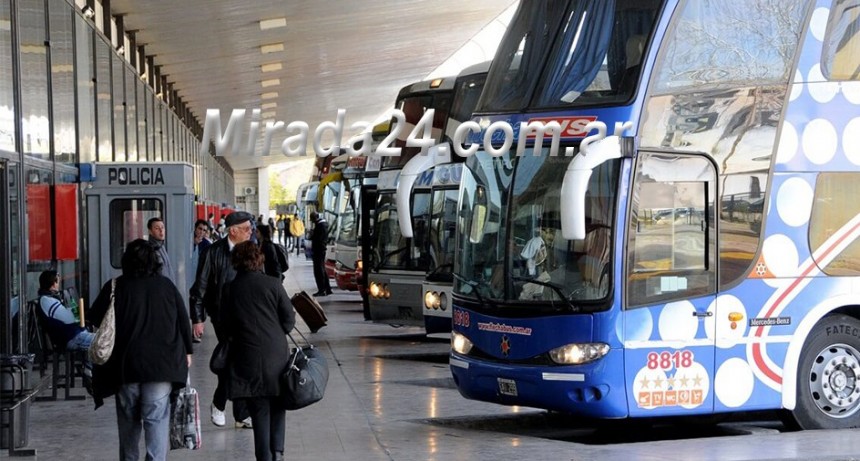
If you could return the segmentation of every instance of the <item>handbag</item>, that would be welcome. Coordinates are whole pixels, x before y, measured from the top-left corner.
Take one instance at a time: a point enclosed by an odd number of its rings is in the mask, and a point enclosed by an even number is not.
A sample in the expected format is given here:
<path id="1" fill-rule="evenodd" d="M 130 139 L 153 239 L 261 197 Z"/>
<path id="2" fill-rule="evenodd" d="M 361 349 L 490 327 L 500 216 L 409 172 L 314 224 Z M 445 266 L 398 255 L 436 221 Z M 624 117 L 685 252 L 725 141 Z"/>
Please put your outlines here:
<path id="1" fill-rule="evenodd" d="M 302 333 L 297 330 L 307 344 L 307 346 L 299 346 L 291 335 L 287 335 L 297 347 L 291 354 L 287 366 L 280 376 L 280 403 L 285 410 L 296 410 L 310 405 L 319 401 L 323 398 L 329 376 L 329 372 L 325 358 L 319 350 L 309 343 Z"/>
<path id="2" fill-rule="evenodd" d="M 88 355 L 91 362 L 98 365 L 102 365 L 106 363 L 111 356 L 115 341 L 115 293 L 116 279 L 114 278 L 111 282 L 110 304 L 102 321 L 94 336 L 88 351 Z"/>
<path id="3" fill-rule="evenodd" d="M 219 375 L 226 371 L 228 367 L 229 351 L 229 342 L 225 341 L 218 343 L 213 351 L 209 364 L 210 371 L 215 374 Z"/>
<path id="4" fill-rule="evenodd" d="M 282 273 L 286 272 L 289 268 L 289 260 L 288 253 L 286 249 L 282 244 L 274 243 L 275 250 L 278 262 L 279 267 L 279 271 Z"/>
<path id="5" fill-rule="evenodd" d="M 199 396 L 196 389 L 190 386 L 190 375 L 186 383 L 186 387 L 180 390 L 174 402 L 171 406 L 170 423 L 170 432 L 169 436 L 171 449 L 185 448 L 195 450 L 200 449 L 202 445 L 202 439 L 199 412 Z"/>

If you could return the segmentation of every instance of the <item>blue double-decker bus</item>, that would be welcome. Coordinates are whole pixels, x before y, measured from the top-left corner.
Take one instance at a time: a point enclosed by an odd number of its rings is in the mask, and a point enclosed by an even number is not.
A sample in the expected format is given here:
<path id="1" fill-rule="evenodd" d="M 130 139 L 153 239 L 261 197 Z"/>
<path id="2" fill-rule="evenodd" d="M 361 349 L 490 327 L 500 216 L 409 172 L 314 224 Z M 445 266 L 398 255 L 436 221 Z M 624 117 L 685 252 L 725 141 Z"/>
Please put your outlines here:
<path id="1" fill-rule="evenodd" d="M 458 390 L 467 398 L 607 418 L 705 414 L 757 410 L 781 410 L 800 428 L 860 427 L 860 147 L 860 9 L 854 0 L 739 0 L 730 2 L 669 0 L 531 1 L 521 3 L 492 63 L 475 119 L 485 131 L 508 123 L 515 138 L 510 149 L 496 149 L 504 136 L 495 136 L 466 161 L 460 189 L 450 365 Z M 540 122 L 546 131 L 522 129 L 528 122 Z"/>

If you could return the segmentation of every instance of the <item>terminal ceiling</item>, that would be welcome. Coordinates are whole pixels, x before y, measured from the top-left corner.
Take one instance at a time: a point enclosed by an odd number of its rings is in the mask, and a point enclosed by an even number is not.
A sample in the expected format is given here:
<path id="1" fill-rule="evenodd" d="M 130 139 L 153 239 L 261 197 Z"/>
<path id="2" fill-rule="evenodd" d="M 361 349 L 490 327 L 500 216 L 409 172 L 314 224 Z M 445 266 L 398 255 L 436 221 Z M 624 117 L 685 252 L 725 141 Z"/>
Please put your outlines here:
<path id="1" fill-rule="evenodd" d="M 372 122 L 393 105 L 398 90 L 404 85 L 423 79 L 478 32 L 512 4 L 515 0 L 358 0 L 354 1 L 332 0 L 304 1 L 288 0 L 262 0 L 247 2 L 231 0 L 112 0 L 110 4 L 113 15 L 122 15 L 126 30 L 135 30 L 137 43 L 143 45 L 183 100 L 202 124 L 207 109 L 221 109 L 223 130 L 231 110 L 262 108 L 266 120 L 307 122 L 312 132 L 321 122 L 334 120 L 338 109 L 346 109 L 346 126 L 358 121 Z M 269 158 L 228 157 L 234 169 L 252 168 L 288 160 L 275 145 Z"/>

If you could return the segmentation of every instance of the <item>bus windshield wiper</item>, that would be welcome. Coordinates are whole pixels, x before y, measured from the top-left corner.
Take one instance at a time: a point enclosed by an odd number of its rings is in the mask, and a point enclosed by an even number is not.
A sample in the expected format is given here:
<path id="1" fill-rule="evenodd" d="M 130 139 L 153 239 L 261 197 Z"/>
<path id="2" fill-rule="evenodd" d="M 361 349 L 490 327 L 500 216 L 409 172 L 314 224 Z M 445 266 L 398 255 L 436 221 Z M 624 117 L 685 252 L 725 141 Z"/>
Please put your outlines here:
<path id="1" fill-rule="evenodd" d="M 563 286 L 547 281 L 543 281 L 522 276 L 512 276 L 512 280 L 521 281 L 551 288 L 557 293 L 562 300 L 564 300 L 571 312 L 579 312 L 581 308 L 575 305 L 568 296 L 563 291 Z"/>
<path id="2" fill-rule="evenodd" d="M 374 266 L 374 271 L 378 271 L 380 268 L 390 257 L 400 253 L 407 250 L 409 246 L 403 246 L 384 255 L 381 259 L 379 263 Z"/>
<path id="3" fill-rule="evenodd" d="M 458 274 L 452 272 L 452 274 L 456 279 L 469 286 L 473 288 L 472 292 L 473 291 L 481 304 L 484 305 L 488 305 L 493 308 L 497 310 L 497 305 L 490 299 L 489 304 L 480 293 L 480 288 L 483 286 L 488 286 L 486 281 L 480 280 L 469 280 L 463 277 Z"/>
<path id="4" fill-rule="evenodd" d="M 447 263 L 437 266 L 431 271 L 427 274 L 427 277 L 431 277 L 439 272 L 444 268 L 453 268 L 453 263 Z"/>

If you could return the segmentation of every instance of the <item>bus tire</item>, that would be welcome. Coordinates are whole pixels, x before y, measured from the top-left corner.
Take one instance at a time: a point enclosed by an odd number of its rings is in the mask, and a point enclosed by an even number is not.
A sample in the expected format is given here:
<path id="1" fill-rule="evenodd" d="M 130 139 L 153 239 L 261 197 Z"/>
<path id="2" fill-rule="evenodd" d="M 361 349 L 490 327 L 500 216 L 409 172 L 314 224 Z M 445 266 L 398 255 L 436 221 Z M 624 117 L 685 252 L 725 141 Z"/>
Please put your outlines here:
<path id="1" fill-rule="evenodd" d="M 800 429 L 832 429 L 860 427 L 860 321 L 844 314 L 834 314 L 824 318 L 813 328 L 801 353 L 798 369 L 796 408 L 791 412 L 792 418 Z"/>

